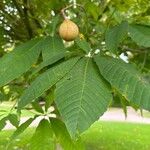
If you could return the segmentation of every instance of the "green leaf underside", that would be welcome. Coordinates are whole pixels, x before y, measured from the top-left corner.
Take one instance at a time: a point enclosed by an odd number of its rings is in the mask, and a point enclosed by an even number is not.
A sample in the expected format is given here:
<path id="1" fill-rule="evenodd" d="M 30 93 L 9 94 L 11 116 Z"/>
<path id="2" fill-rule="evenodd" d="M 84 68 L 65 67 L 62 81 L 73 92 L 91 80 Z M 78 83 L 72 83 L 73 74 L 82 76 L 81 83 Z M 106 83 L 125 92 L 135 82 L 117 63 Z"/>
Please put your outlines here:
<path id="1" fill-rule="evenodd" d="M 81 143 L 76 141 L 73 141 L 70 136 L 64 123 L 61 121 L 57 119 L 53 118 L 52 120 L 51 118 L 51 124 L 56 137 L 59 143 L 60 143 L 64 150 L 78 150 L 76 149 L 80 150 L 83 150 Z"/>
<path id="2" fill-rule="evenodd" d="M 148 27 L 149 26 L 139 25 L 130 25 L 129 27 L 129 31 L 130 35 L 129 33 L 130 37 L 134 40 L 132 41 L 135 41 L 138 45 L 146 47 L 150 47 L 150 26 Z"/>
<path id="3" fill-rule="evenodd" d="M 110 93 L 100 76 L 98 71 L 94 63 L 91 58 L 84 58 L 79 61 L 67 76 L 56 85 L 56 104 L 61 115 L 71 136 L 74 137 L 78 133 L 80 133 L 84 131 L 95 121 L 105 112 L 112 98 Z"/>
<path id="4" fill-rule="evenodd" d="M 30 41 L 17 47 L 14 51 L 7 54 L 3 57 L 1 58 L 0 63 L 0 86 L 2 86 L 6 84 L 14 79 L 18 77 L 30 69 L 31 67 L 36 61 L 39 55 L 43 45 L 45 44 L 45 39 L 34 39 Z"/>
<path id="5" fill-rule="evenodd" d="M 110 58 L 104 57 L 96 56 L 95 59 L 101 73 L 107 81 L 111 83 L 111 85 L 115 88 L 128 100 L 139 106 L 144 109 L 150 110 L 150 85 L 144 81 L 136 70 L 131 65 L 127 64 L 120 60 L 114 58 Z"/>
<path id="6" fill-rule="evenodd" d="M 120 43 L 121 42 L 122 42 L 126 35 L 127 34 L 128 24 L 127 22 L 122 22 L 121 24 L 112 28 L 107 31 L 105 36 L 106 44 L 106 48 L 111 51 L 114 52 L 116 52 L 118 47 Z"/>
<path id="7" fill-rule="evenodd" d="M 48 120 L 43 119 L 39 124 L 31 140 L 31 142 L 30 149 L 33 150 L 55 150 L 55 144 L 53 138 L 53 133 L 50 123 L 49 124 Z"/>
<path id="8" fill-rule="evenodd" d="M 21 98 L 21 99 L 18 104 L 18 109 L 20 109 L 27 105 L 40 96 L 46 91 L 49 89 L 59 81 L 70 71 L 77 61 L 78 61 L 79 57 L 77 57 L 68 60 L 54 67 L 49 69 L 38 77 L 39 78 L 36 78 L 26 91 L 25 89 L 25 91 Z"/>
<path id="9" fill-rule="evenodd" d="M 56 36 L 52 37 L 49 37 L 46 39 L 47 41 L 45 45 L 43 45 L 43 52 L 42 50 L 43 61 L 44 61 L 48 60 L 54 56 L 56 56 L 56 55 L 66 51 L 66 50 L 63 43 L 61 38 Z"/>

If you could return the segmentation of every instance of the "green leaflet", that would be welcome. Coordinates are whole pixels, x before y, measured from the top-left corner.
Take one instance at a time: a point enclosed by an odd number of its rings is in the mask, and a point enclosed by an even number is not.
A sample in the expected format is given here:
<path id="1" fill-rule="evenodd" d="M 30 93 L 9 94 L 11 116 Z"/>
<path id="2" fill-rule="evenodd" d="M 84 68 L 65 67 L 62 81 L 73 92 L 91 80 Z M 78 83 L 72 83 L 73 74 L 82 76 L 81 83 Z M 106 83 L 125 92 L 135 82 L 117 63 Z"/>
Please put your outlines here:
<path id="1" fill-rule="evenodd" d="M 27 129 L 31 123 L 32 123 L 35 118 L 29 118 L 29 119 L 20 125 L 10 138 L 12 140 L 13 140 L 18 136 L 25 131 L 26 127 Z M 11 141 L 10 140 L 10 142 L 11 142 Z"/>
<path id="2" fill-rule="evenodd" d="M 1 119 L 0 122 L 0 131 L 5 127 L 6 123 L 6 122 L 8 119 L 9 118 L 5 117 Z"/>
<path id="3" fill-rule="evenodd" d="M 47 91 L 47 96 L 45 98 L 45 111 L 47 112 L 49 108 L 55 99 L 55 86 L 54 86 Z"/>
<path id="4" fill-rule="evenodd" d="M 19 120 L 17 115 L 15 114 L 9 114 L 8 117 L 8 119 L 13 126 L 18 127 L 19 123 Z"/>
<path id="5" fill-rule="evenodd" d="M 134 40 L 132 41 L 135 41 L 138 45 L 146 47 L 150 47 L 150 26 L 139 25 L 133 24 L 134 25 L 130 25 L 129 28 L 129 33 L 131 34 L 129 34 L 132 39 Z"/>
<path id="6" fill-rule="evenodd" d="M 40 64 L 33 72 L 31 76 L 38 72 L 45 67 L 49 65 L 52 65 L 53 64 L 64 57 L 66 55 L 64 54 L 66 53 L 62 52 L 58 54 L 56 54 L 56 55 L 51 57 L 48 59 L 47 59 Z"/>
<path id="7" fill-rule="evenodd" d="M 111 58 L 96 56 L 95 59 L 101 73 L 106 80 L 110 82 L 112 86 L 118 90 L 126 99 L 132 102 L 140 107 L 144 109 L 150 110 L 150 85 L 143 80 L 139 74 L 132 65 L 127 64 L 120 60 L 113 58 Z"/>
<path id="8" fill-rule="evenodd" d="M 41 39 L 42 38 L 38 39 L 34 39 L 26 43 L 21 45 L 14 49 L 14 51 L 9 53 L 9 54 L 4 55 L 0 60 L 0 86 L 2 86 L 8 83 L 21 75 L 30 69 L 31 67 L 36 61 L 39 55 L 43 44 L 45 44 L 45 39 Z"/>
<path id="9" fill-rule="evenodd" d="M 106 48 L 112 52 L 116 53 L 119 45 L 121 41 L 122 42 L 123 41 L 127 33 L 128 29 L 128 23 L 126 22 L 122 22 L 121 24 L 110 29 L 106 32 L 105 36 Z"/>
<path id="10" fill-rule="evenodd" d="M 78 61 L 79 57 L 74 58 L 70 59 L 69 60 L 62 63 L 52 68 L 51 68 L 45 72 L 35 79 L 29 88 L 27 88 L 23 94 L 20 101 L 18 103 L 18 109 L 20 109 L 27 105 L 40 96 L 46 91 L 49 89 L 58 82 L 70 71 L 77 61 Z"/>
<path id="11" fill-rule="evenodd" d="M 47 24 L 46 28 L 45 29 L 46 33 L 47 33 L 53 37 L 53 36 L 57 34 L 57 26 L 59 23 L 61 19 L 61 15 L 59 14 L 54 15 L 56 16 L 51 17 L 51 23 Z M 50 6 L 49 4 L 48 8 Z"/>
<path id="12" fill-rule="evenodd" d="M 78 150 L 76 149 L 80 150 L 84 150 L 84 146 L 82 145 L 81 141 L 75 141 L 72 139 L 71 138 L 64 123 L 61 121 L 57 119 L 53 118 L 51 118 L 51 124 L 56 137 L 59 143 L 60 143 L 64 150 Z"/>
<path id="13" fill-rule="evenodd" d="M 47 41 L 45 45 L 43 45 L 43 52 L 42 50 L 43 61 L 45 61 L 51 59 L 52 57 L 64 52 L 64 54 L 66 50 L 63 43 L 61 38 L 56 36 L 52 37 L 49 37 L 45 40 Z"/>
<path id="14" fill-rule="evenodd" d="M 34 110 L 35 109 L 37 112 L 41 113 L 44 113 L 44 111 L 42 107 L 39 102 L 40 101 L 36 101 L 32 102 L 32 106 Z"/>
<path id="15" fill-rule="evenodd" d="M 84 131 L 105 112 L 109 104 L 112 97 L 109 90 L 106 86 L 104 82 L 101 78 L 97 69 L 97 68 L 91 58 L 84 58 L 79 61 L 67 76 L 57 84 L 56 85 L 56 104 L 61 115 L 71 136 L 74 137 L 78 133 L 80 133 Z"/>
<path id="16" fill-rule="evenodd" d="M 100 7 L 95 4 L 92 2 L 87 2 L 84 7 L 85 7 L 86 12 L 93 17 L 95 21 L 97 20 L 101 12 Z"/>
<path id="17" fill-rule="evenodd" d="M 61 15 L 60 14 L 55 16 L 52 18 L 52 36 L 53 36 L 57 33 L 56 30 L 57 25 L 60 19 Z"/>
<path id="18" fill-rule="evenodd" d="M 48 120 L 43 119 L 39 124 L 31 140 L 31 142 L 30 149 L 33 150 L 55 150 L 55 145 L 53 135 L 53 131 L 49 122 L 48 121 Z"/>
<path id="19" fill-rule="evenodd" d="M 78 38 L 75 40 L 75 41 L 79 47 L 85 51 L 87 53 L 89 53 L 91 50 L 91 48 L 88 42 L 86 42 L 86 40 Z"/>

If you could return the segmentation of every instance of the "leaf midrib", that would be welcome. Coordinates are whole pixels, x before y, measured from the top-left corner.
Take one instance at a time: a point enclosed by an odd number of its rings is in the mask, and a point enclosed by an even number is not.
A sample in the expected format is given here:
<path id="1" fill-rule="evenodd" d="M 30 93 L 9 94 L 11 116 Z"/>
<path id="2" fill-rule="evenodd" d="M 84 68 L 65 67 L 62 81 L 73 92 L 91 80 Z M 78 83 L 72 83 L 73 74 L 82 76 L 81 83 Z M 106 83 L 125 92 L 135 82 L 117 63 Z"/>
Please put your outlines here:
<path id="1" fill-rule="evenodd" d="M 83 77 L 83 83 L 81 91 L 81 96 L 79 100 L 80 101 L 79 108 L 80 108 L 78 112 L 78 116 L 77 121 L 76 130 L 78 128 L 78 124 L 80 115 L 79 116 L 80 111 L 82 108 L 81 104 L 82 104 L 83 95 L 85 86 L 86 78 L 86 77 L 88 66 L 90 59 L 89 57 L 86 63 L 84 72 Z"/>
<path id="2" fill-rule="evenodd" d="M 148 85 L 143 83 L 145 82 L 142 80 L 141 81 L 140 75 L 136 76 L 131 73 L 130 70 L 128 70 L 123 66 L 119 64 L 119 66 L 115 61 L 113 62 L 114 68 L 117 64 L 118 68 L 120 68 L 120 70 L 124 70 L 124 72 L 127 72 L 130 76 L 131 79 L 132 77 L 136 79 L 137 80 L 136 85 L 137 83 L 137 82 L 141 82 L 141 84 L 145 87 L 143 88 L 147 88 Z M 142 101 L 142 99 L 141 98 L 139 99 L 140 101 L 140 105 Z M 134 86 L 134 91 L 133 92 L 133 94 L 135 90 L 136 88 L 136 86 Z M 121 90 L 117 87 L 116 86 L 117 90 L 119 90 L 119 91 Z M 142 92 L 140 97 L 143 97 L 142 96 L 143 92 Z M 129 82 L 128 80 L 127 84 Z M 126 93 L 126 91 L 123 92 Z M 133 98 L 134 94 L 132 96 Z M 111 63 L 110 61 L 109 63 Z M 131 97 L 130 99 L 132 99 Z M 116 72 L 116 71 L 115 70 L 115 72 Z M 128 96 L 128 98 L 129 98 L 129 97 Z"/>
<path id="3" fill-rule="evenodd" d="M 119 68 L 127 72 L 129 72 L 127 73 L 131 75 L 130 76 L 135 78 L 139 81 L 143 83 L 142 84 L 145 86 L 143 87 L 147 87 L 147 83 L 146 86 L 143 80 L 141 80 L 139 73 L 138 76 L 133 75 L 130 70 L 128 70 L 124 67 L 119 64 L 118 68 Z M 118 65 L 116 62 L 113 64 Z M 137 73 L 138 73 L 138 72 L 137 71 Z"/>
<path id="4" fill-rule="evenodd" d="M 53 85 L 57 84 L 61 80 L 72 70 L 72 68 L 77 64 L 78 61 L 79 61 L 80 57 L 77 57 L 78 58 L 76 62 L 74 62 L 74 64 L 70 67 L 70 69 L 67 70 L 66 73 L 65 72 L 64 75 L 53 81 L 52 87 Z M 46 75 L 48 75 L 49 78 L 49 76 L 48 73 L 49 71 L 52 71 L 54 75 L 55 74 L 55 71 L 53 69 L 48 71 L 47 73 L 45 71 Z M 26 99 L 26 98 L 24 98 L 26 96 L 26 94 L 25 95 L 22 95 L 21 100 L 20 101 L 23 99 Z M 30 100 L 32 101 L 38 98 L 39 96 L 34 96 L 34 99 Z M 25 106 L 19 106 L 19 104 L 18 104 L 18 108 L 20 109 Z M 46 90 L 43 91 L 41 95 L 47 90 L 49 90 L 46 88 Z M 24 103 L 24 101 L 22 103 Z M 42 76 L 42 75 L 41 75 Z M 28 96 L 28 95 L 27 95 Z"/>

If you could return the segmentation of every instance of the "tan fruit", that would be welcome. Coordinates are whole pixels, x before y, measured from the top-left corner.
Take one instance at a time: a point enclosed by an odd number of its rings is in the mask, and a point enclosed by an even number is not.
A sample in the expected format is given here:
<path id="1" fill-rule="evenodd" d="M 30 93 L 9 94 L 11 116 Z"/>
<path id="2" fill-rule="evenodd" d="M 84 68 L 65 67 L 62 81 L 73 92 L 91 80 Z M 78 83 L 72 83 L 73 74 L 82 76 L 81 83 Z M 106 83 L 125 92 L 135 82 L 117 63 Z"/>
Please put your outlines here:
<path id="1" fill-rule="evenodd" d="M 75 39 L 79 34 L 79 29 L 77 25 L 75 23 L 68 19 L 65 19 L 61 25 L 60 24 L 59 33 L 60 37 L 66 41 L 71 41 Z"/>

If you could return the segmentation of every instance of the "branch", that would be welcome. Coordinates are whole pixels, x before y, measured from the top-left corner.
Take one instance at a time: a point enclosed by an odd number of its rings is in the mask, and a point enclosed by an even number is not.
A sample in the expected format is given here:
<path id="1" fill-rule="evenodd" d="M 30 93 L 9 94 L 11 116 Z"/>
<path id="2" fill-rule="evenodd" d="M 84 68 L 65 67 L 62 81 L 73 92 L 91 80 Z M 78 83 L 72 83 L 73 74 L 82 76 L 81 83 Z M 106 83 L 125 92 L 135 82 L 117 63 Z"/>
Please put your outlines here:
<path id="1" fill-rule="evenodd" d="M 31 20 L 32 18 L 34 22 L 38 28 L 42 29 L 43 28 L 38 19 L 36 19 L 33 11 L 31 10 L 33 9 L 28 9 L 28 10 L 31 15 Z M 29 15 L 29 17 L 30 17 L 30 16 Z"/>
<path id="2" fill-rule="evenodd" d="M 31 39 L 33 36 L 32 27 L 31 29 L 30 23 L 28 17 L 27 9 L 24 5 L 24 9 L 22 9 L 19 5 L 16 0 L 12 0 L 15 6 L 19 13 L 20 17 L 21 17 L 28 32 L 29 39 Z M 24 0 L 25 6 L 27 4 L 27 0 Z"/>
<path id="3" fill-rule="evenodd" d="M 148 49 L 134 49 L 127 47 L 129 46 L 123 45 L 125 46 L 120 47 L 123 51 L 124 52 L 129 51 L 139 53 L 143 53 L 148 52 Z"/>
<path id="4" fill-rule="evenodd" d="M 22 9 L 18 4 L 16 0 L 12 0 L 14 4 L 20 15 L 20 17 L 23 17 L 23 13 Z"/>
<path id="5" fill-rule="evenodd" d="M 30 23 L 29 19 L 27 6 L 28 4 L 28 0 L 24 0 L 24 10 L 23 8 L 24 16 L 24 21 L 28 30 L 28 32 L 30 39 L 33 37 L 33 33 Z"/>

